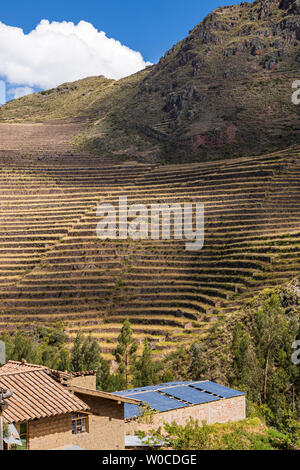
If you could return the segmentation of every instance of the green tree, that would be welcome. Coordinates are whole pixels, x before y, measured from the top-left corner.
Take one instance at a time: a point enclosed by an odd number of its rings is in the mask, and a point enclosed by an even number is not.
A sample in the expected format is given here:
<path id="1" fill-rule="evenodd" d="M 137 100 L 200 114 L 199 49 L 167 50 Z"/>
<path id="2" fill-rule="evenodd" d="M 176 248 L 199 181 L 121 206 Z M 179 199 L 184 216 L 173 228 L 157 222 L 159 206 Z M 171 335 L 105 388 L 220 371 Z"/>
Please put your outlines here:
<path id="1" fill-rule="evenodd" d="M 284 412 L 281 421 L 279 425 L 279 430 L 283 433 L 284 437 L 282 440 L 282 445 L 283 449 L 288 450 L 292 450 L 299 445 L 300 441 L 300 426 L 299 422 L 295 418 L 297 417 L 289 410 Z"/>
<path id="2" fill-rule="evenodd" d="M 53 369 L 65 370 L 69 369 L 69 354 L 68 350 L 64 348 L 66 337 L 62 325 L 58 324 L 53 326 L 39 326 L 28 332 L 19 331 L 14 334 L 1 334 L 0 339 L 4 341 L 6 345 L 6 359 L 20 361 L 23 359 L 30 363 L 45 365 L 46 366 Z"/>
<path id="3" fill-rule="evenodd" d="M 262 403 L 262 372 L 258 364 L 256 353 L 250 334 L 245 331 L 244 327 L 241 323 L 237 323 L 235 327 L 233 335 L 232 350 L 233 360 L 232 369 L 232 373 L 228 374 L 228 379 L 231 386 L 238 388 L 246 392 L 249 399 L 260 404 Z"/>
<path id="4" fill-rule="evenodd" d="M 95 370 L 99 369 L 101 362 L 101 352 L 100 347 L 97 341 L 93 339 L 92 335 L 90 333 L 85 339 L 82 331 L 78 331 L 74 343 L 71 354 L 70 364 L 71 370 L 75 372 L 80 371 Z"/>
<path id="5" fill-rule="evenodd" d="M 141 358 L 135 360 L 133 368 L 133 383 L 135 387 L 152 385 L 158 383 L 158 379 L 157 372 L 159 365 L 154 363 L 152 356 L 152 352 L 151 348 L 147 339 L 144 340 L 143 352 Z"/>
<path id="6" fill-rule="evenodd" d="M 205 379 L 205 375 L 208 369 L 207 368 L 207 363 L 206 363 L 203 351 L 203 347 L 201 343 L 200 342 L 197 342 L 193 343 L 190 349 L 190 361 L 191 359 L 190 365 L 188 371 L 188 373 L 192 380 L 196 380 Z"/>
<path id="7" fill-rule="evenodd" d="M 268 391 L 274 367 L 275 356 L 280 350 L 282 346 L 282 340 L 285 333 L 284 329 L 288 327 L 288 324 L 284 317 L 284 310 L 280 304 L 279 297 L 276 295 L 272 295 L 265 303 L 262 309 L 257 313 L 256 320 L 256 325 L 254 331 L 254 338 L 257 352 L 257 356 L 263 371 L 263 402 L 266 403 Z"/>
<path id="8" fill-rule="evenodd" d="M 175 379 L 173 374 L 171 370 L 172 369 L 166 369 L 161 377 L 161 382 L 164 383 L 173 382 Z"/>
<path id="9" fill-rule="evenodd" d="M 101 358 L 100 366 L 97 373 L 97 389 L 102 390 L 108 392 L 112 392 L 120 390 L 122 387 L 121 379 L 119 374 L 111 374 L 110 372 L 110 368 L 109 363 L 105 359 Z"/>
<path id="10" fill-rule="evenodd" d="M 125 320 L 120 334 L 118 338 L 118 343 L 117 347 L 113 353 L 115 357 L 118 364 L 118 371 L 120 375 L 120 382 L 121 388 L 128 388 L 129 384 L 129 379 L 130 371 L 134 357 L 138 347 L 137 343 L 133 338 L 131 326 L 129 320 Z"/>
<path id="11" fill-rule="evenodd" d="M 101 359 L 101 350 L 98 342 L 94 339 L 93 338 L 91 334 L 89 334 L 85 339 L 82 346 L 82 359 L 84 370 L 96 370 L 100 367 Z"/>
<path id="12" fill-rule="evenodd" d="M 247 392 L 247 398 L 262 406 L 268 423 L 277 427 L 289 409 L 293 413 L 297 410 L 297 397 L 299 393 L 299 368 L 291 362 L 292 345 L 299 331 L 299 316 L 288 309 L 283 308 L 280 296 L 276 293 L 272 293 L 253 317 L 253 322 L 249 326 L 248 332 L 240 322 L 235 326 L 231 350 L 233 358 L 232 372 L 229 376 L 230 384 Z"/>
<path id="13" fill-rule="evenodd" d="M 57 366 L 57 370 L 63 371 L 67 371 L 70 370 L 70 355 L 68 350 L 64 348 L 63 347 L 60 351 L 59 358 Z"/>
<path id="14" fill-rule="evenodd" d="M 79 330 L 76 335 L 71 353 L 70 364 L 71 370 L 75 372 L 76 371 L 83 371 L 84 369 L 82 353 L 82 348 L 84 339 L 83 335 L 83 331 Z"/>
<path id="15" fill-rule="evenodd" d="M 10 353 L 10 359 L 17 361 L 24 359 L 28 362 L 36 363 L 39 359 L 40 354 L 38 352 L 34 347 L 33 341 L 31 337 L 25 335 L 22 331 L 18 331 L 14 336 L 12 340 L 12 347 L 7 349 Z"/>
<path id="16" fill-rule="evenodd" d="M 161 379 L 164 383 L 165 382 L 176 380 L 189 380 L 188 371 L 191 365 L 191 357 L 189 349 L 181 346 L 175 351 L 173 351 L 164 357 L 162 361 L 162 367 L 164 371 L 168 372 L 168 376 Z"/>

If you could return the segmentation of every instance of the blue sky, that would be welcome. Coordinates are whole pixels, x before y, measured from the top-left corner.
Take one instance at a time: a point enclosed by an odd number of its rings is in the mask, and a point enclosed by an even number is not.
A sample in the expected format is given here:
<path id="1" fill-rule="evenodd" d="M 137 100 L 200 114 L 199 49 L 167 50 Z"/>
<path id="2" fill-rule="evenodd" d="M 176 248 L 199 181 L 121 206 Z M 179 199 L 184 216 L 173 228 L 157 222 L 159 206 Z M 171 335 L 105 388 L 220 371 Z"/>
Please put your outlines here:
<path id="1" fill-rule="evenodd" d="M 149 61 L 155 63 L 171 47 L 182 38 L 211 11 L 220 6 L 240 3 L 239 1 L 213 0 L 208 1 L 194 0 L 152 0 L 147 2 L 139 0 L 55 0 L 49 1 L 25 0 L 13 0 L 1 3 L 0 20 L 4 25 L 22 28 L 26 35 L 36 28 L 42 19 L 46 19 L 50 22 L 70 21 L 76 24 L 82 20 L 93 25 L 99 31 L 105 31 L 107 38 L 112 38 L 131 49 L 140 52 L 145 62 Z M 10 77 L 6 76 L 6 82 L 9 82 L 9 87 L 40 89 L 49 87 L 47 81 L 41 78 L 34 81 L 32 78 L 22 80 L 22 72 L 17 78 L 15 73 L 11 73 Z M 20 44 L 16 41 L 15 46 L 8 30 L 5 30 L 0 38 L 3 42 L 8 37 L 7 44 L 11 45 L 9 50 L 5 50 L 5 43 L 2 47 L 2 55 L 15 56 L 12 47 L 20 50 Z M 124 68 L 123 75 L 141 67 L 140 63 L 141 59 L 132 56 L 128 61 L 132 60 L 132 70 Z M 30 65 L 33 61 L 34 49 L 34 41 L 31 41 L 31 57 L 25 58 Z M 19 68 L 20 63 L 23 67 L 23 60 L 19 56 L 15 58 L 15 68 Z M 117 58 L 116 48 L 110 49 L 115 45 L 107 43 L 110 54 L 116 53 Z M 110 78 L 119 78 L 118 72 L 112 70 Z M 55 85 L 59 78 L 59 74 L 48 82 Z M 40 67 L 47 73 L 45 61 L 41 61 Z M 6 70 L 3 65 L 0 75 L 2 79 Z M 0 63 L 4 64 L 0 48 Z M 127 60 L 122 54 L 120 50 L 121 56 L 120 61 Z M 56 31 L 49 31 L 46 35 L 52 34 L 56 34 Z M 87 74 L 93 74 L 93 71 L 87 68 Z M 6 66 L 11 72 L 11 63 Z M 69 76 L 73 79 L 75 71 Z M 102 68 L 99 63 L 97 71 Z M 84 62 L 81 68 L 87 67 Z M 43 32 L 43 39 L 47 33 Z M 42 48 L 40 54 L 44 54 Z M 107 62 L 107 56 L 103 60 Z M 27 71 L 24 76 L 28 75 Z"/>
<path id="2" fill-rule="evenodd" d="M 142 0 L 61 0 L 42 1 L 32 0 L 12 0 L 8 2 L 2 2 L 0 14 L 0 21 L 12 26 L 22 27 L 27 33 L 31 30 L 43 19 L 60 21 L 65 20 L 76 22 L 83 20 L 90 22 L 99 29 L 104 30 L 108 36 L 117 39 L 131 48 L 140 51 L 147 61 L 155 62 L 173 45 L 188 34 L 188 31 L 201 21 L 208 13 L 220 6 L 240 3 L 240 1 L 228 0 L 152 0 L 148 1 Z"/>

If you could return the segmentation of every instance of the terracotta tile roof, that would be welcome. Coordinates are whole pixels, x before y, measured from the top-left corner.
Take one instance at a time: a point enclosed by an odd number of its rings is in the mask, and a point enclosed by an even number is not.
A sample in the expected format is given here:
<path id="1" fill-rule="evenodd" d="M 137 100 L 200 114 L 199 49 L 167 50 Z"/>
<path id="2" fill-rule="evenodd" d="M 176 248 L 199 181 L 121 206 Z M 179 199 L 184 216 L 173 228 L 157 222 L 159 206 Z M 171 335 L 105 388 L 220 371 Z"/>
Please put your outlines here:
<path id="1" fill-rule="evenodd" d="M 1 366 L 0 367 L 0 375 L 5 375 L 9 373 L 24 372 L 40 369 L 47 369 L 43 366 L 39 365 L 29 364 L 25 362 L 8 361 L 7 363 Z"/>
<path id="2" fill-rule="evenodd" d="M 19 362 L 10 360 L 4 365 L 0 367 L 0 374 L 6 374 L 10 372 L 23 371 L 42 369 L 46 370 L 54 379 L 61 383 L 64 383 L 69 380 L 75 377 L 95 375 L 98 372 L 95 370 L 75 372 L 66 372 L 51 369 L 45 366 L 27 363 L 26 361 Z"/>
<path id="3" fill-rule="evenodd" d="M 54 379 L 51 374 L 51 370 L 46 367 L 23 363 L 18 363 L 11 361 L 0 368 L 0 388 L 13 390 L 14 394 L 11 398 L 7 399 L 8 407 L 3 413 L 4 418 L 7 423 L 13 423 L 54 416 L 68 413 L 77 412 L 89 409 L 88 405 L 78 398 L 65 387 Z"/>

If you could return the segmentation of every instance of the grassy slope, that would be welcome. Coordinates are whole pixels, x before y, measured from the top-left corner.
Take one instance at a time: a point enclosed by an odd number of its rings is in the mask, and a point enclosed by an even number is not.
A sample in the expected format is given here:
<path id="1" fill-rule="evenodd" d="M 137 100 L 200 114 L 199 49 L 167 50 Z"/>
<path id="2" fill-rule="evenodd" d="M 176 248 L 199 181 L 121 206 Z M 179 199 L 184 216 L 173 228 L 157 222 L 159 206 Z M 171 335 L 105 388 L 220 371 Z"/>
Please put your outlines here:
<path id="1" fill-rule="evenodd" d="M 0 114 L 0 119 L 5 122 L 28 121 L 41 122 L 46 120 L 59 119 L 65 119 L 77 117 L 87 117 L 92 118 L 96 116 L 99 104 L 103 98 L 110 95 L 113 90 L 114 80 L 110 80 L 100 76 L 101 77 L 92 77 L 71 83 L 66 83 L 56 88 L 34 94 L 12 101 L 1 107 Z"/>
<path id="2" fill-rule="evenodd" d="M 284 436 L 276 430 L 267 426 L 260 418 L 250 418 L 234 423 L 217 424 L 206 426 L 202 430 L 201 434 L 197 437 L 193 435 L 185 436 L 189 443 L 185 442 L 184 449 L 187 450 L 273 450 L 280 450 Z M 178 450 L 182 450 L 182 438 L 184 431 L 173 447 Z"/>

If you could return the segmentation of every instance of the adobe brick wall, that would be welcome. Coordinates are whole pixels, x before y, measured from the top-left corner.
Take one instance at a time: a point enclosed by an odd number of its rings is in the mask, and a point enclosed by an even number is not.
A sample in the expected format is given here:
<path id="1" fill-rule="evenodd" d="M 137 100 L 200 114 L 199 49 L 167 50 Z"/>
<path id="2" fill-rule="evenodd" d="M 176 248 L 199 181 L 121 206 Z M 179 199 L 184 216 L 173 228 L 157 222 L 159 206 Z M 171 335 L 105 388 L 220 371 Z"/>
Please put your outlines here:
<path id="1" fill-rule="evenodd" d="M 94 375 L 84 376 L 72 377 L 70 380 L 70 385 L 86 388 L 92 390 L 96 390 L 96 374 Z"/>
<path id="2" fill-rule="evenodd" d="M 29 450 L 47 450 L 59 447 L 63 447 L 72 443 L 71 413 L 59 416 L 31 421 L 29 423 Z"/>
<path id="3" fill-rule="evenodd" d="M 86 433 L 78 435 L 73 435 L 73 444 L 78 445 L 88 450 L 123 450 L 124 448 L 125 425 L 124 420 L 124 405 L 123 403 L 119 405 L 117 401 L 87 396 L 76 392 L 76 395 L 82 400 L 89 405 L 93 414 L 89 416 L 89 433 Z"/>
<path id="4" fill-rule="evenodd" d="M 145 417 L 145 421 L 148 420 L 148 422 L 139 422 L 139 420 L 128 420 L 125 424 L 125 431 L 126 435 L 134 435 L 135 430 L 139 430 L 147 432 L 152 429 L 156 429 L 160 426 L 163 426 L 164 422 L 169 423 L 175 422 L 180 425 L 185 425 L 191 417 L 201 423 L 204 421 L 208 424 L 221 423 L 232 421 L 239 421 L 245 419 L 245 396 L 232 397 L 234 398 L 223 399 L 208 403 L 192 406 L 155 414 L 150 418 L 149 416 Z"/>
<path id="5" fill-rule="evenodd" d="M 87 450 L 124 450 L 124 444 L 125 429 L 124 420 L 124 404 L 119 404 L 115 401 L 83 395 L 79 397 L 89 405 L 93 414 L 88 414 L 89 424 L 89 432 L 76 435 L 72 435 L 72 419 L 71 414 L 66 414 L 54 417 L 35 420 L 29 422 L 29 450 L 50 450 L 72 445 L 77 445 Z M 21 428 L 16 424 L 18 431 Z"/>

